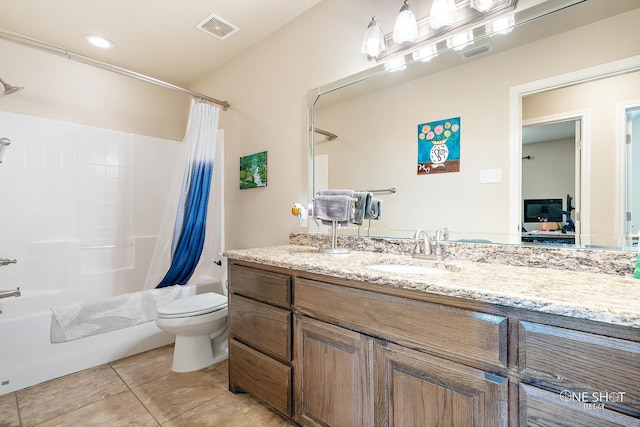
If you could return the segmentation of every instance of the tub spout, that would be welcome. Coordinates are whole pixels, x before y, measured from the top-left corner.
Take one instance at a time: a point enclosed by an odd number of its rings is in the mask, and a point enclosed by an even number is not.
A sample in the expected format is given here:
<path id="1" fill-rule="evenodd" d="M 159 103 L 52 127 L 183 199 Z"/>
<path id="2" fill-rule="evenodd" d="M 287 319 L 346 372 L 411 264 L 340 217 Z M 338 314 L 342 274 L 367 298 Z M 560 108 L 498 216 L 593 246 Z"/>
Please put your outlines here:
<path id="1" fill-rule="evenodd" d="M 16 297 L 20 297 L 21 296 L 20 287 L 17 287 L 16 290 L 0 290 L 0 298 Z"/>

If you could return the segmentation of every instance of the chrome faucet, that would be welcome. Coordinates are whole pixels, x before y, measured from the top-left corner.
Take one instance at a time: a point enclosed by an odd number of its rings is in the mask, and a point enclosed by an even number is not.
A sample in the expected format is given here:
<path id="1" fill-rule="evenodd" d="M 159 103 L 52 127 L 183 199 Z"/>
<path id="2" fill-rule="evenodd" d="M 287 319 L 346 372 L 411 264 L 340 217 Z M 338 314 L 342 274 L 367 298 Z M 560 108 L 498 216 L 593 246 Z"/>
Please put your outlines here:
<path id="1" fill-rule="evenodd" d="M 441 242 L 448 240 L 448 229 L 443 227 L 436 230 L 435 243 L 435 248 L 431 243 L 431 241 L 426 231 L 425 231 L 420 228 L 414 233 L 414 239 L 416 242 L 412 256 L 416 258 L 432 259 L 438 261 L 443 261 L 442 247 Z M 420 246 L 421 239 L 423 242 L 424 249 L 422 250 Z"/>
<path id="2" fill-rule="evenodd" d="M 20 297 L 21 295 L 20 291 L 20 287 L 17 287 L 16 290 L 0 290 L 0 299 L 2 298 L 15 297 Z"/>
<path id="3" fill-rule="evenodd" d="M 430 239 L 426 231 L 425 231 L 420 228 L 415 231 L 414 238 L 416 242 L 412 256 L 422 258 L 432 257 L 432 249 Z M 420 244 L 420 238 L 423 242 L 423 249 L 421 249 Z"/>

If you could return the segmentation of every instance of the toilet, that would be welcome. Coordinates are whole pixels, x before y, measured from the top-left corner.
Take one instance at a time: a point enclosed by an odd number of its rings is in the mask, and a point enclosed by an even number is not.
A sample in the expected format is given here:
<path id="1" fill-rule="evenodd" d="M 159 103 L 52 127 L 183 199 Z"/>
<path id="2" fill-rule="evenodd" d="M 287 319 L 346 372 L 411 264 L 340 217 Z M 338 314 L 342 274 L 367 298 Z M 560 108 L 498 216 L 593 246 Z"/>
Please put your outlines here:
<path id="1" fill-rule="evenodd" d="M 157 308 L 156 325 L 165 332 L 176 335 L 172 371 L 177 372 L 189 372 L 199 370 L 226 359 L 228 355 L 227 328 L 228 300 L 226 296 L 211 292 L 180 298 Z"/>

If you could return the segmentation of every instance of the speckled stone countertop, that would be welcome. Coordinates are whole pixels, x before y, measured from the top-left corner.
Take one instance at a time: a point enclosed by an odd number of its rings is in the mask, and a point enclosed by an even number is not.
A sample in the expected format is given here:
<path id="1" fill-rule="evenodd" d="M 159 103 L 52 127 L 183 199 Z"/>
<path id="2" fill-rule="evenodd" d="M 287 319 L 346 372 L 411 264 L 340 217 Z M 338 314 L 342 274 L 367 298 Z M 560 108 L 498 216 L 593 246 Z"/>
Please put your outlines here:
<path id="1" fill-rule="evenodd" d="M 631 277 L 606 274 L 452 260 L 436 263 L 432 261 L 416 259 L 406 255 L 360 251 L 353 251 L 347 254 L 334 255 L 319 253 L 316 246 L 285 245 L 269 247 L 226 251 L 224 256 L 233 259 L 354 280 L 460 298 L 603 322 L 636 328 L 640 328 L 640 280 Z M 427 266 L 447 270 L 446 274 L 413 274 L 378 271 L 367 267 L 376 264 L 402 264 Z"/>

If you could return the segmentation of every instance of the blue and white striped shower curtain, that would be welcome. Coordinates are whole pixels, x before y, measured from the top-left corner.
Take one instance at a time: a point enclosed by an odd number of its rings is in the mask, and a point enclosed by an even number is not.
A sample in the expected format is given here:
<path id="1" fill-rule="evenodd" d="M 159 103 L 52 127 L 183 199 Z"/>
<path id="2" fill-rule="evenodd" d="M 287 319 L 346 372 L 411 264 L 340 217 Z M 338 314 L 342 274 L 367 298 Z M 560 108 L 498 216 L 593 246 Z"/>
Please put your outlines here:
<path id="1" fill-rule="evenodd" d="M 189 120 L 184 142 L 187 144 L 187 158 L 174 229 L 171 251 L 171 264 L 166 274 L 157 286 L 159 288 L 178 284 L 182 285 L 186 284 L 193 274 L 200 259 L 204 245 L 209 197 L 213 174 L 219 116 L 220 109 L 207 101 L 192 99 Z"/>

